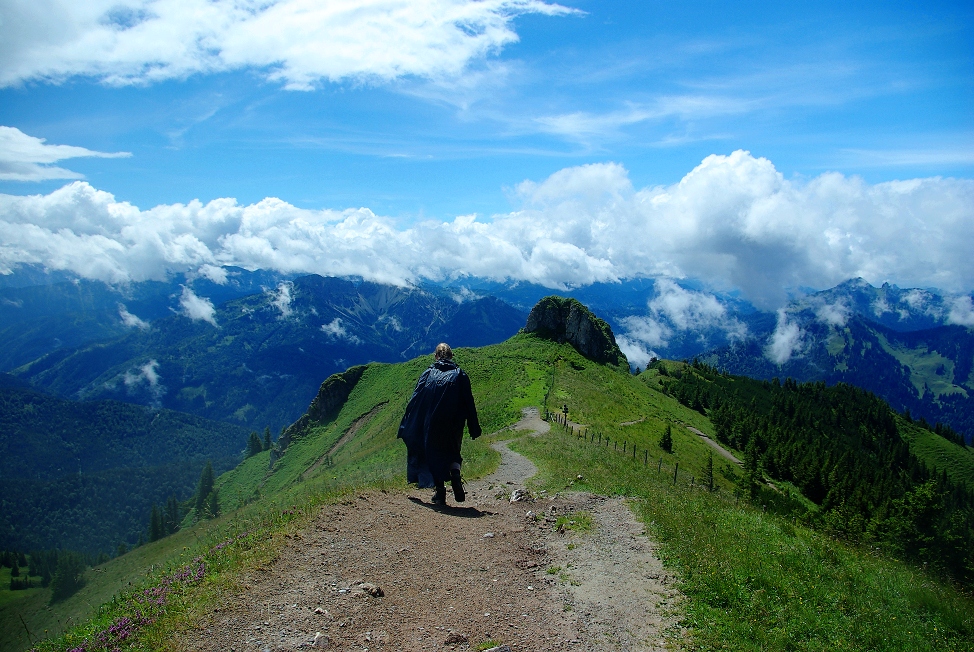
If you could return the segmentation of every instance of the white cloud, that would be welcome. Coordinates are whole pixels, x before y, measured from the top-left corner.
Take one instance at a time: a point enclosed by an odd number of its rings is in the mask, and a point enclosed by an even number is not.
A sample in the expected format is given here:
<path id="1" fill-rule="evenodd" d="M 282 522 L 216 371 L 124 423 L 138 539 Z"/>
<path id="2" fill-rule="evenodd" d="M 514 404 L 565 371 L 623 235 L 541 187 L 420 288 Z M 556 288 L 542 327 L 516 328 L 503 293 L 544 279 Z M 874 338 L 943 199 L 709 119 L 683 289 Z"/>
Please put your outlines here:
<path id="1" fill-rule="evenodd" d="M 37 181 L 57 179 L 78 179 L 84 176 L 76 172 L 52 165 L 63 160 L 82 157 L 117 158 L 132 156 L 127 152 L 105 153 L 74 146 L 45 144 L 47 140 L 27 135 L 15 127 L 0 126 L 0 181 Z"/>
<path id="2" fill-rule="evenodd" d="M 331 323 L 321 325 L 321 331 L 338 340 L 345 340 L 355 344 L 361 343 L 361 339 L 353 334 L 349 334 L 347 330 L 342 324 L 342 318 L 335 318 Z"/>
<path id="3" fill-rule="evenodd" d="M 656 296 L 648 302 L 648 316 L 634 315 L 620 320 L 631 343 L 642 343 L 650 347 L 666 347 L 675 332 L 719 330 L 731 341 L 743 339 L 747 334 L 746 325 L 728 314 L 726 307 L 713 295 L 682 288 L 671 279 L 660 278 L 655 281 Z"/>
<path id="4" fill-rule="evenodd" d="M 130 395 L 135 394 L 144 383 L 152 399 L 152 404 L 158 408 L 161 404 L 161 399 L 168 390 L 160 381 L 160 376 L 157 369 L 159 365 L 158 360 L 151 359 L 143 365 L 132 370 L 127 371 L 120 377 Z"/>
<path id="5" fill-rule="evenodd" d="M 803 332 L 796 322 L 789 321 L 785 310 L 779 309 L 778 313 L 776 329 L 772 335 L 765 350 L 765 356 L 776 364 L 781 365 L 789 361 L 793 355 L 801 350 L 803 343 Z"/>
<path id="6" fill-rule="evenodd" d="M 387 81 L 409 76 L 431 79 L 457 77 L 473 63 L 518 40 L 511 23 L 516 16 L 530 13 L 550 15 L 573 13 L 570 9 L 536 0 L 291 0 L 92 0 L 42 0 L 5 3 L 0 24 L 0 87 L 31 80 L 60 81 L 76 75 L 89 76 L 114 85 L 155 82 L 229 70 L 256 69 L 291 89 L 308 89 L 323 80 Z"/>
<path id="7" fill-rule="evenodd" d="M 516 186 L 520 209 L 484 220 L 468 214 L 447 222 L 429 220 L 404 227 L 365 208 L 338 210 L 305 210 L 272 197 L 247 206 L 230 199 L 168 205 L 142 210 L 79 181 L 46 195 L 20 196 L 0 195 L 0 270 L 31 262 L 112 283 L 164 278 L 167 274 L 224 265 L 339 276 L 360 276 L 372 281 L 404 285 L 425 278 L 437 280 L 467 276 L 535 282 L 555 289 L 634 277 L 693 278 L 716 290 L 736 290 L 762 308 L 775 308 L 787 301 L 789 290 L 804 287 L 826 288 L 861 275 L 867 282 L 933 287 L 956 293 L 970 291 L 974 279 L 974 180 L 929 178 L 869 185 L 859 178 L 830 173 L 802 182 L 785 180 L 769 161 L 739 150 L 728 156 L 709 156 L 677 184 L 634 189 L 623 166 L 610 162 L 564 169 L 539 182 L 526 181 Z M 683 307 L 659 305 L 660 314 L 690 321 L 712 317 L 717 308 L 700 297 Z"/>
<path id="8" fill-rule="evenodd" d="M 661 357 L 654 351 L 646 346 L 644 342 L 628 337 L 625 335 L 621 335 L 616 338 L 618 346 L 629 362 L 630 366 L 645 369 L 652 359 Z"/>
<path id="9" fill-rule="evenodd" d="M 905 303 L 912 309 L 918 311 L 926 311 L 930 310 L 930 306 L 934 303 L 934 296 L 930 293 L 924 290 L 918 289 L 913 289 L 903 295 L 901 300 Z"/>
<path id="10" fill-rule="evenodd" d="M 450 296 L 456 303 L 461 304 L 467 301 L 479 299 L 479 295 L 474 292 L 467 287 L 461 286 L 460 288 L 450 292 Z"/>
<path id="11" fill-rule="evenodd" d="M 218 285 L 226 285 L 228 282 L 228 274 L 225 268 L 212 265 L 206 264 L 200 267 L 198 271 L 199 275 Z"/>
<path id="12" fill-rule="evenodd" d="M 199 320 L 206 321 L 214 326 L 218 326 L 215 317 L 215 308 L 211 301 L 205 297 L 198 297 L 188 286 L 183 286 L 182 293 L 180 299 L 180 305 L 182 309 L 182 314 L 194 321 Z"/>
<path id="13" fill-rule="evenodd" d="M 150 326 L 149 322 L 143 320 L 128 311 L 126 306 L 123 304 L 119 304 L 118 306 L 120 318 L 125 326 L 131 328 L 138 328 L 141 330 L 147 330 Z"/>
<path id="14" fill-rule="evenodd" d="M 974 303 L 971 296 L 961 296 L 956 298 L 951 302 L 947 320 L 947 324 L 954 324 L 969 327 L 974 327 Z"/>
<path id="15" fill-rule="evenodd" d="M 830 304 L 824 301 L 820 301 L 813 305 L 813 310 L 816 316 L 819 321 L 834 327 L 844 327 L 852 313 L 850 307 L 843 301 L 839 301 L 834 304 Z"/>
<path id="16" fill-rule="evenodd" d="M 275 291 L 269 291 L 271 298 L 271 304 L 279 310 L 281 314 L 281 319 L 287 319 L 292 313 L 291 305 L 292 299 L 291 291 L 293 288 L 293 283 L 285 281 L 279 284 Z"/>
<path id="17" fill-rule="evenodd" d="M 651 347 L 666 347 L 674 331 L 664 323 L 650 317 L 635 315 L 623 318 L 619 321 L 625 329 L 625 334 L 631 343 L 641 343 Z"/>

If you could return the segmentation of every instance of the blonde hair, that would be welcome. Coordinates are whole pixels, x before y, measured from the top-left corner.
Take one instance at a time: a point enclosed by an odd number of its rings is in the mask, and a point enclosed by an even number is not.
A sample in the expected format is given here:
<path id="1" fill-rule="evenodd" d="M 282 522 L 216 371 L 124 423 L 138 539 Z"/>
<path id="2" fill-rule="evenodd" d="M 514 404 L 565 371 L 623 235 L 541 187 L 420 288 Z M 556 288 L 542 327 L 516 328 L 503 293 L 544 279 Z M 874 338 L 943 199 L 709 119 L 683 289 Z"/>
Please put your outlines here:
<path id="1" fill-rule="evenodd" d="M 435 360 L 439 360 L 443 359 L 450 360 L 453 358 L 453 353 L 451 348 L 448 344 L 444 343 L 437 344 L 434 354 Z"/>

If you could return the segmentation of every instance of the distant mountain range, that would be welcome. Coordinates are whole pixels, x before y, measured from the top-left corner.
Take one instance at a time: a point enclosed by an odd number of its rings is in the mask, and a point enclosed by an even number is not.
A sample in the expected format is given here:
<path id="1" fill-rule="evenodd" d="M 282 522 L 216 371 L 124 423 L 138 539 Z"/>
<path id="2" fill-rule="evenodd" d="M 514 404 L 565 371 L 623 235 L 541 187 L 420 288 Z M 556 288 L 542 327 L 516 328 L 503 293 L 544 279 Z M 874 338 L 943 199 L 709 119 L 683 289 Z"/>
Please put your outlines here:
<path id="1" fill-rule="evenodd" d="M 765 379 L 790 377 L 800 381 L 822 381 L 830 385 L 841 382 L 861 387 L 883 397 L 897 412 L 909 411 L 913 417 L 949 425 L 970 441 L 974 431 L 974 330 L 955 322 L 964 322 L 969 303 L 925 290 L 904 290 L 888 285 L 876 288 L 858 278 L 794 302 L 778 315 L 774 331 L 755 333 L 741 341 L 700 355 L 701 360 L 736 374 Z"/>
<path id="2" fill-rule="evenodd" d="M 240 273 L 234 287 L 217 286 L 228 300 L 218 305 L 211 301 L 212 282 L 178 286 L 143 284 L 128 289 L 132 298 L 125 304 L 119 291 L 67 283 L 3 290 L 7 313 L 21 313 L 21 319 L 6 328 L 11 351 L 6 362 L 12 373 L 29 384 L 64 397 L 89 400 L 110 398 L 177 410 L 258 429 L 269 426 L 276 432 L 300 416 L 324 379 L 352 365 L 373 361 L 396 362 L 430 352 L 440 340 L 455 346 L 479 346 L 504 340 L 524 325 L 526 314 L 493 297 L 463 299 L 444 292 L 314 276 L 283 280 Z M 51 340 L 72 338 L 75 346 L 55 346 Z M 267 279 L 277 283 L 254 291 L 254 285 Z M 15 368 L 11 365 L 35 353 L 42 354 Z"/>
<path id="3" fill-rule="evenodd" d="M 538 285 L 465 278 L 404 288 L 346 279 L 299 277 L 227 267 L 209 276 L 176 276 L 166 282 L 141 282 L 120 289 L 27 267 L 0 279 L 0 368 L 39 388 L 72 398 L 111 398 L 170 408 L 260 429 L 269 424 L 275 432 L 298 417 L 325 376 L 368 361 L 396 362 L 426 353 L 440 340 L 456 346 L 479 346 L 503 341 L 524 325 L 529 308 L 553 290 Z M 795 299 L 778 311 L 762 310 L 735 295 L 714 293 L 694 284 L 663 279 L 634 279 L 557 291 L 591 307 L 609 323 L 634 368 L 644 368 L 652 357 L 679 359 L 700 358 L 730 372 L 768 379 L 775 377 L 852 383 L 879 394 L 897 410 L 953 427 L 970 439 L 974 432 L 972 358 L 974 315 L 970 296 L 949 296 L 934 290 L 871 285 L 859 278 Z"/>

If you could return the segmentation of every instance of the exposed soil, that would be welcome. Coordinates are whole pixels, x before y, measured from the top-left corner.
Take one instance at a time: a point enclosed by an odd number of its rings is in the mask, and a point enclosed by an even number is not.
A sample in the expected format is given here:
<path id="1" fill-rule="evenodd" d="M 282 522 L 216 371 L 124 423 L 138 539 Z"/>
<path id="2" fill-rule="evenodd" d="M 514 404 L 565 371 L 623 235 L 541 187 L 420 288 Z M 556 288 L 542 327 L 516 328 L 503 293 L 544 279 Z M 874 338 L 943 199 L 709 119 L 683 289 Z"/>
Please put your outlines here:
<path id="1" fill-rule="evenodd" d="M 311 527 L 295 536 L 272 564 L 245 577 L 241 594 L 225 596 L 223 604 L 175 642 L 177 649 L 217 651 L 321 649 L 332 650 L 475 650 L 491 641 L 518 650 L 638 651 L 663 649 L 678 642 L 678 593 L 654 553 L 654 547 L 622 499 L 575 492 L 530 497 L 511 503 L 512 496 L 536 470 L 530 461 L 499 443 L 503 461 L 495 474 L 467 485 L 467 502 L 456 504 L 448 488 L 448 507 L 436 508 L 429 504 L 430 489 L 399 493 L 370 492 L 341 504 L 323 508 Z M 591 514 L 592 530 L 556 529 L 558 515 Z M 536 436 L 549 428 L 533 409 L 514 428 Z"/>

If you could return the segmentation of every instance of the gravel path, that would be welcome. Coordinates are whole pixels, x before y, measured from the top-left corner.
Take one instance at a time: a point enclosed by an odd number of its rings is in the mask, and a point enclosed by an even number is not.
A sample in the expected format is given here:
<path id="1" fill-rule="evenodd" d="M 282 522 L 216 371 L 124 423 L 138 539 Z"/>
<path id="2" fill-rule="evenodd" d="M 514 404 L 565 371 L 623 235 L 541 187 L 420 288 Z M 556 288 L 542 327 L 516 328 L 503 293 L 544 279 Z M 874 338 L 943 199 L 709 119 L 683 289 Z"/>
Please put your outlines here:
<path id="1" fill-rule="evenodd" d="M 695 427 L 687 426 L 688 430 L 698 435 L 722 457 L 735 464 L 742 465 L 742 462 L 731 453 L 725 449 L 717 442 L 712 439 L 707 435 Z"/>
<path id="2" fill-rule="evenodd" d="M 622 499 L 576 493 L 531 497 L 511 503 L 511 497 L 537 469 L 530 461 L 497 442 L 503 460 L 495 474 L 467 485 L 467 502 L 454 504 L 438 509 L 429 504 L 430 490 L 397 493 L 367 492 L 342 504 L 325 507 L 308 529 L 294 536 L 272 564 L 242 577 L 243 588 L 174 641 L 174 649 L 218 651 L 351 650 L 469 650 L 492 642 L 523 651 L 572 650 L 591 652 L 665 649 L 664 631 L 676 636 L 678 595 L 653 552 L 653 546 Z M 556 530 L 557 517 L 582 512 L 591 514 L 592 531 Z M 535 410 L 528 410 L 514 429 L 542 437 L 548 427 Z"/>

